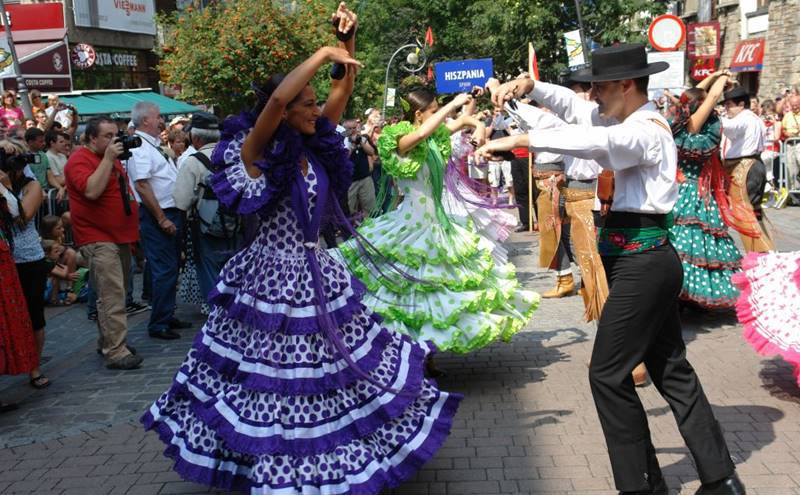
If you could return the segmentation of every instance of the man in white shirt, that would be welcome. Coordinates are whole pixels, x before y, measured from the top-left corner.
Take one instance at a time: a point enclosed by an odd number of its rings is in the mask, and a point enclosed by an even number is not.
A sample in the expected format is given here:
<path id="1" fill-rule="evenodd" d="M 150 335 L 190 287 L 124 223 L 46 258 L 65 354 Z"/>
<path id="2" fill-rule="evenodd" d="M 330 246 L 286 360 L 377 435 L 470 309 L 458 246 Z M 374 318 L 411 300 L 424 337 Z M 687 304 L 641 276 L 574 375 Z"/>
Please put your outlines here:
<path id="1" fill-rule="evenodd" d="M 724 104 L 727 116 L 721 117 L 723 136 L 721 150 L 725 171 L 729 178 L 727 191 L 734 214 L 733 219 L 736 229 L 740 233 L 744 247 L 747 252 L 764 252 L 775 250 L 775 245 L 766 228 L 761 204 L 766 184 L 766 168 L 760 157 L 766 143 L 766 128 L 761 118 L 750 110 L 751 99 L 744 87 L 738 86 L 724 93 Z"/>
<path id="2" fill-rule="evenodd" d="M 136 196 L 142 207 L 139 209 L 141 238 L 146 258 L 151 274 L 151 313 L 147 331 L 152 338 L 170 340 L 181 337 L 175 330 L 191 326 L 175 318 L 177 283 L 178 279 L 180 235 L 183 223 L 183 214 L 176 206 L 173 195 L 177 172 L 176 164 L 161 151 L 159 137 L 160 132 L 159 125 L 163 122 L 158 106 L 150 102 L 142 101 L 133 106 L 132 120 L 136 128 L 136 135 L 142 139 L 142 145 L 131 150 L 132 155 L 128 162 L 128 172 L 133 183 Z"/>
<path id="3" fill-rule="evenodd" d="M 691 365 L 687 361 L 678 308 L 678 297 L 682 284 L 682 265 L 668 238 L 668 217 L 678 197 L 676 147 L 668 124 L 647 96 L 648 75 L 665 70 L 669 64 L 659 62 L 648 64 L 644 45 L 625 44 L 593 51 L 593 66 L 572 76 L 591 83 L 595 105 L 574 97 L 569 109 L 594 126 L 568 125 L 487 143 L 477 153 L 485 157 L 523 144 L 533 152 L 549 151 L 597 161 L 602 168 L 614 171 L 616 182 L 610 213 L 598 234 L 600 251 L 611 289 L 601 315 L 590 366 L 590 385 L 605 437 L 617 489 L 624 494 L 668 494 L 668 489 L 659 468 L 643 405 L 635 391 L 631 371 L 644 360 L 656 387 L 671 407 L 681 433 L 694 458 L 702 485 L 696 495 L 744 495 L 745 489 L 737 477 L 722 432 Z M 529 80 L 517 80 L 499 87 L 492 96 L 496 106 L 531 92 L 535 84 Z"/>

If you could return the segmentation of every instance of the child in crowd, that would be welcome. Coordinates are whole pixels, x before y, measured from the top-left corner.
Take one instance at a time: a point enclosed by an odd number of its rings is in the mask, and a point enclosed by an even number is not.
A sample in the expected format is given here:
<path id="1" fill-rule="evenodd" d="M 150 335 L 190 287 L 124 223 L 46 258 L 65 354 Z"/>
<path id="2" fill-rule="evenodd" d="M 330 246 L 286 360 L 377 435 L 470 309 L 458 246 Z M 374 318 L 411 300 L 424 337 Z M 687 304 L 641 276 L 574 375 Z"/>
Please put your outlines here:
<path id="1" fill-rule="evenodd" d="M 40 234 L 43 240 L 42 245 L 47 258 L 53 263 L 50 274 L 47 299 L 53 304 L 58 304 L 60 299 L 64 304 L 71 304 L 77 300 L 84 300 L 84 295 L 88 270 L 81 255 L 72 248 L 67 246 L 65 239 L 64 218 L 52 215 L 48 215 L 43 218 L 40 225 Z M 62 281 L 72 284 L 69 290 L 61 290 Z M 63 297 L 59 296 L 64 293 Z"/>

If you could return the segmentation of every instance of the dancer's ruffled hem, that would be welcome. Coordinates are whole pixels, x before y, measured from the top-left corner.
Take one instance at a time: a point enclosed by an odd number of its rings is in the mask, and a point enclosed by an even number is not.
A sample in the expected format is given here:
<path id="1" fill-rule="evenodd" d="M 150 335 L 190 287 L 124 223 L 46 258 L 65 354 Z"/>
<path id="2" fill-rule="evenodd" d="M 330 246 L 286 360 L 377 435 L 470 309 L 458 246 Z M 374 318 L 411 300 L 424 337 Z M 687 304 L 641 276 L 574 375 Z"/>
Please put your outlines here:
<path id="1" fill-rule="evenodd" d="M 233 383 L 237 383 L 248 389 L 263 392 L 270 392 L 288 395 L 305 395 L 322 394 L 345 387 L 362 378 L 360 374 L 350 366 L 346 366 L 336 373 L 326 374 L 321 378 L 289 378 L 285 379 L 268 376 L 262 374 L 246 372 L 240 369 L 241 362 L 231 358 L 216 353 L 203 342 L 203 335 L 201 331 L 195 339 L 194 347 L 197 358 L 221 374 L 228 376 Z M 360 369 L 366 373 L 372 371 L 380 364 L 382 355 L 392 341 L 393 335 L 387 329 L 382 329 L 372 342 L 371 348 L 361 359 L 354 360 Z M 370 315 L 374 322 L 381 323 L 382 319 L 375 313 Z M 410 341 L 409 337 L 401 336 L 405 341 Z"/>
<path id="2" fill-rule="evenodd" d="M 435 243 L 428 240 L 430 249 L 435 250 L 437 254 L 433 255 L 429 251 L 412 247 L 414 240 L 404 239 L 384 239 L 383 235 L 394 230 L 399 232 L 408 230 L 408 225 L 385 216 L 375 219 L 368 218 L 359 228 L 359 232 L 371 243 L 378 247 L 381 254 L 390 260 L 410 267 L 417 268 L 427 265 L 455 264 L 465 262 L 470 262 L 480 250 L 479 244 L 480 238 L 471 232 L 464 230 L 465 235 L 461 236 L 456 240 L 450 235 L 450 248 L 458 251 L 451 252 Z M 356 248 L 350 243 L 339 246 L 343 253 L 348 259 L 356 258 L 359 254 Z M 389 224 L 378 230 L 377 221 Z M 436 225 L 432 228 L 443 228 Z M 458 226 L 461 230 L 465 227 Z M 378 235 L 382 239 L 376 239 Z"/>
<path id="3" fill-rule="evenodd" d="M 751 301 L 752 295 L 752 287 L 745 272 L 735 274 L 732 278 L 733 283 L 740 289 L 741 293 L 736 303 L 737 317 L 744 327 L 743 337 L 757 353 L 763 356 L 772 356 L 777 355 L 796 366 L 800 366 L 800 352 L 778 346 L 758 331 L 756 309 Z M 744 271 L 753 268 L 757 263 L 758 258 L 767 254 L 765 253 L 749 253 L 742 261 Z M 797 277 L 798 271 L 792 276 Z"/>
<path id="4" fill-rule="evenodd" d="M 410 478 L 435 455 L 449 435 L 458 406 L 462 397 L 457 394 L 449 394 L 437 417 L 433 421 L 424 441 L 395 465 L 383 470 L 377 471 L 364 482 L 348 486 L 346 492 L 351 495 L 376 495 L 385 488 L 394 488 Z M 248 477 L 251 468 L 236 465 L 242 472 L 233 473 L 201 466 L 187 461 L 181 454 L 181 444 L 185 445 L 185 440 L 164 423 L 155 421 L 149 410 L 140 420 L 146 430 L 155 430 L 162 442 L 168 445 L 163 454 L 175 462 L 174 469 L 185 480 L 228 490 L 233 490 L 255 494 L 271 495 L 286 487 L 274 487 L 264 483 L 258 484 Z M 309 488 L 319 490 L 319 486 L 305 485 Z M 297 490 L 294 495 L 302 495 Z"/>
<path id="5" fill-rule="evenodd" d="M 688 263 L 699 269 L 706 270 L 723 270 L 738 271 L 741 266 L 741 260 L 731 261 L 726 261 L 714 259 L 697 257 L 681 251 L 678 251 L 679 258 L 684 262 Z"/>
<path id="6" fill-rule="evenodd" d="M 703 233 L 711 235 L 715 237 L 729 237 L 730 233 L 727 226 L 723 225 L 718 227 L 713 226 L 705 222 L 698 217 L 683 216 L 674 218 L 674 226 L 689 227 L 693 226 L 699 228 Z"/>
<path id="7" fill-rule="evenodd" d="M 221 293 L 214 287 L 209 296 L 209 303 L 225 310 L 226 316 L 247 325 L 265 329 L 272 329 L 290 335 L 296 335 L 316 333 L 321 331 L 317 315 L 306 317 L 292 317 L 283 313 L 267 313 L 260 311 L 251 305 L 241 302 L 236 294 Z M 329 316 L 333 319 L 336 326 L 340 326 L 351 320 L 354 315 L 366 309 L 361 301 L 366 293 L 366 288 L 361 282 L 354 279 L 351 283 L 353 293 L 342 307 L 328 311 Z"/>
<path id="8" fill-rule="evenodd" d="M 723 297 L 717 298 L 709 297 L 693 294 L 684 288 L 679 296 L 680 300 L 691 302 L 705 309 L 732 309 L 736 307 L 737 297 Z"/>
<path id="9" fill-rule="evenodd" d="M 538 294 L 534 293 L 527 309 L 518 315 L 500 315 L 489 313 L 489 317 L 494 317 L 485 322 L 475 331 L 469 337 L 463 329 L 455 327 L 455 323 L 444 329 L 437 328 L 443 336 L 450 329 L 449 338 L 445 339 L 434 338 L 428 341 L 440 352 L 449 352 L 457 354 L 467 354 L 485 347 L 498 340 L 507 342 L 527 324 L 539 306 L 540 298 Z M 387 326 L 407 335 L 414 336 L 419 332 L 419 328 L 414 329 L 400 320 L 392 320 L 387 318 Z"/>
<path id="10" fill-rule="evenodd" d="M 366 286 L 368 291 L 374 293 L 383 287 L 396 293 L 407 293 L 411 291 L 420 292 L 437 292 L 444 288 L 456 292 L 478 289 L 482 282 L 489 276 L 495 267 L 491 253 L 485 252 L 469 261 L 472 272 L 465 268 L 462 273 L 446 277 L 442 276 L 426 275 L 423 268 L 421 274 L 412 273 L 415 277 L 428 283 L 427 285 L 419 284 L 407 279 L 394 280 L 385 277 L 377 278 L 371 269 L 357 258 L 357 253 L 349 249 L 341 252 L 347 261 L 348 266 L 357 278 Z M 465 265 L 449 265 L 454 268 Z"/>
<path id="11" fill-rule="evenodd" d="M 253 455 L 263 454 L 305 456 L 321 454 L 356 439 L 368 436 L 385 424 L 402 415 L 415 399 L 422 386 L 425 352 L 421 346 L 414 345 L 409 360 L 408 375 L 399 394 L 394 395 L 392 399 L 364 417 L 356 419 L 349 424 L 327 434 L 308 439 L 295 438 L 288 439 L 279 434 L 262 437 L 255 437 L 240 432 L 236 428 L 241 426 L 264 427 L 237 414 L 234 424 L 215 406 L 220 399 L 214 398 L 205 402 L 192 393 L 187 384 L 176 382 L 170 390 L 171 395 L 190 398 L 192 412 L 219 436 L 232 451 Z M 231 409 L 229 405 L 223 401 L 222 407 Z"/>

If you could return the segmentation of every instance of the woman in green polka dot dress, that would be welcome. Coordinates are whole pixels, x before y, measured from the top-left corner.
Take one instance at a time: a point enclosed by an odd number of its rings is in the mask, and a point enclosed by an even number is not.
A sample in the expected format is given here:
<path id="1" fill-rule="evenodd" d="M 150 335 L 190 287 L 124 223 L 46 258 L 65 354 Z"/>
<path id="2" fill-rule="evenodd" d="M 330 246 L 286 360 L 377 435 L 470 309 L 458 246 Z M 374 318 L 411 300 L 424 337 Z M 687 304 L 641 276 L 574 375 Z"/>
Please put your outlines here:
<path id="1" fill-rule="evenodd" d="M 731 281 L 731 276 L 740 269 L 741 255 L 728 232 L 728 228 L 720 212 L 719 201 L 725 207 L 727 203 L 724 193 L 723 175 L 719 158 L 719 146 L 721 138 L 721 122 L 712 108 L 723 90 L 726 77 L 719 77 L 708 93 L 700 87 L 687 90 L 681 97 L 679 107 L 671 123 L 679 157 L 679 197 L 673 209 L 674 225 L 671 229 L 672 242 L 681 259 L 684 271 L 684 278 L 681 299 L 692 302 L 704 308 L 733 308 L 739 293 Z"/>
<path id="2" fill-rule="evenodd" d="M 539 294 L 520 289 L 512 264 L 492 254 L 496 244 L 477 233 L 472 225 L 449 216 L 442 206 L 446 161 L 450 154 L 450 134 L 466 126 L 474 127 L 476 136 L 484 136 L 483 124 L 472 117 L 464 116 L 445 123 L 446 116 L 470 101 L 470 95 L 462 94 L 440 108 L 433 94 L 423 89 L 410 92 L 403 102 L 408 120 L 384 128 L 377 144 L 384 172 L 394 178 L 403 198 L 397 209 L 362 223 L 357 232 L 409 277 L 399 280 L 383 276 L 365 262 L 354 242 L 345 243 L 340 250 L 356 274 L 370 289 L 363 302 L 384 317 L 386 326 L 421 341 L 433 343 L 439 350 L 466 353 L 485 346 L 499 338 L 507 340 L 524 326 L 538 305 Z"/>

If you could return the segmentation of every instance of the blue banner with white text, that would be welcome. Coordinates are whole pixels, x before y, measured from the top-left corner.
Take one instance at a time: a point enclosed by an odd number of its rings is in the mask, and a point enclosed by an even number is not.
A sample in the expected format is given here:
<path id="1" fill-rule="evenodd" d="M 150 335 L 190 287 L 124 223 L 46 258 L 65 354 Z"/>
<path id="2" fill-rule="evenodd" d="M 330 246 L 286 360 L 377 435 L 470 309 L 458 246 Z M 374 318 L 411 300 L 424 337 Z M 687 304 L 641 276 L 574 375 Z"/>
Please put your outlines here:
<path id="1" fill-rule="evenodd" d="M 451 61 L 436 63 L 434 67 L 436 87 L 438 93 L 448 93 L 467 92 L 471 90 L 473 86 L 478 86 L 483 87 L 489 78 L 493 77 L 493 62 L 491 58 L 477 59 L 455 61 Z"/>

